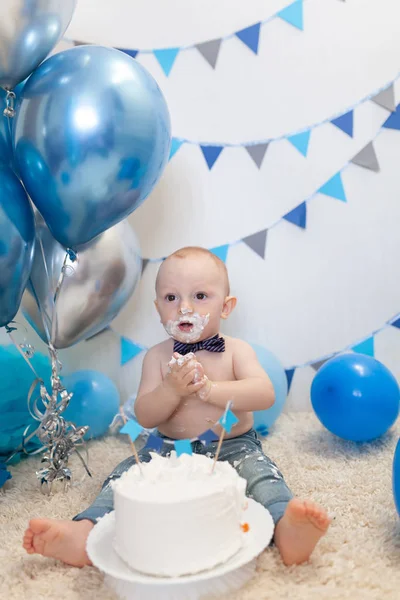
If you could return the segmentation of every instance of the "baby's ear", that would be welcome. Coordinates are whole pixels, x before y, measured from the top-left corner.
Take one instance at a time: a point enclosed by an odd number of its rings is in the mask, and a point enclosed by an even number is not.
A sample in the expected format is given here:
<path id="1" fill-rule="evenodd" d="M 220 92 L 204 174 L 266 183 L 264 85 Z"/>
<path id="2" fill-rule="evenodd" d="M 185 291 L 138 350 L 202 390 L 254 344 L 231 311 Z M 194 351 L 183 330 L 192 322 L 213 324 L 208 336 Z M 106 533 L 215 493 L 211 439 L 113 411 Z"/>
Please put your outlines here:
<path id="1" fill-rule="evenodd" d="M 158 304 L 156 299 L 155 298 L 154 303 L 155 307 L 158 313 L 159 313 L 159 309 Z"/>
<path id="2" fill-rule="evenodd" d="M 221 318 L 223 319 L 227 319 L 232 311 L 233 311 L 237 303 L 237 298 L 232 296 L 229 296 L 225 298 L 223 309 L 221 314 Z"/>

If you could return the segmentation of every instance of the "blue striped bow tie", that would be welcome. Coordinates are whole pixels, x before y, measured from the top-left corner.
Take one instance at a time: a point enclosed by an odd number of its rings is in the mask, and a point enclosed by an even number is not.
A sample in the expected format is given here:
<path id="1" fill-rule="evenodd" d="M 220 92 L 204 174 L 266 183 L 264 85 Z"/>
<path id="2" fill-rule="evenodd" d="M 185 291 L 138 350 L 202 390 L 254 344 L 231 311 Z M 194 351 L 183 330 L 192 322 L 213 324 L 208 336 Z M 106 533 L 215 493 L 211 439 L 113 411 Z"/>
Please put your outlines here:
<path id="1" fill-rule="evenodd" d="M 182 355 L 185 355 L 191 352 L 195 353 L 200 350 L 206 350 L 210 352 L 225 352 L 225 339 L 217 334 L 210 338 L 192 344 L 188 343 L 184 343 L 174 340 L 174 346 L 173 351 L 178 353 Z"/>

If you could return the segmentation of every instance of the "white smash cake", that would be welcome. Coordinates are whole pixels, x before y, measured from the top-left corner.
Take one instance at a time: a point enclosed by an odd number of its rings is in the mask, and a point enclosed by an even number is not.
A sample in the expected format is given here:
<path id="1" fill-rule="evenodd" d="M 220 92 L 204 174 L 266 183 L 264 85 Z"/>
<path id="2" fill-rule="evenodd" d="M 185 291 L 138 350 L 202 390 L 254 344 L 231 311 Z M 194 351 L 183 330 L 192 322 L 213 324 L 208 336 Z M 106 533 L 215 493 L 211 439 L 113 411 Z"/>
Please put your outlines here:
<path id="1" fill-rule="evenodd" d="M 151 463 L 141 463 L 142 474 L 136 465 L 123 474 L 113 485 L 116 526 L 115 530 L 114 547 L 118 555 L 133 569 L 149 575 L 174 577 L 210 569 L 227 560 L 239 550 L 243 541 L 243 532 L 240 525 L 245 504 L 246 481 L 240 477 L 228 462 L 217 462 L 212 474 L 213 460 L 204 456 L 183 454 L 178 458 L 173 451 L 170 458 L 165 458 L 153 453 Z"/>

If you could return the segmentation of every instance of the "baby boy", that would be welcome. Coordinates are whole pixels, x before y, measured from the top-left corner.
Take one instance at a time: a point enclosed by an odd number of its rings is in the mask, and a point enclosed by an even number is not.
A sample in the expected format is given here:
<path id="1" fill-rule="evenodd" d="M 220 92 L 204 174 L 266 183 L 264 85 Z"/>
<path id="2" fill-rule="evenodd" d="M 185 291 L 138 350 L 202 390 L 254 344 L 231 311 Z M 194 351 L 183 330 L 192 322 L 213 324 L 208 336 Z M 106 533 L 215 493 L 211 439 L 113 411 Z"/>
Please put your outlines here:
<path id="1" fill-rule="evenodd" d="M 171 451 L 171 445 L 164 440 L 194 439 L 210 427 L 219 437 L 220 429 L 215 425 L 221 417 L 228 401 L 233 400 L 232 409 L 239 421 L 224 439 L 218 460 L 228 460 L 247 482 L 247 495 L 264 505 L 270 512 L 275 524 L 274 541 L 285 564 L 298 564 L 308 560 L 318 541 L 327 531 L 330 521 L 325 510 L 311 501 L 294 498 L 277 467 L 264 453 L 253 427 L 253 411 L 268 409 L 274 404 L 274 392 L 271 382 L 258 361 L 254 350 L 244 341 L 219 334 L 221 319 L 227 319 L 236 305 L 236 298 L 230 295 L 229 281 L 225 264 L 211 252 L 202 248 L 188 247 L 177 251 L 164 260 L 157 275 L 155 304 L 163 325 L 171 338 L 149 349 L 144 359 L 141 382 L 135 406 L 136 418 L 144 428 L 156 428 L 160 441 L 160 453 L 165 456 Z M 86 540 L 97 519 L 113 509 L 113 493 L 110 483 L 135 463 L 131 455 L 120 464 L 106 480 L 99 495 L 91 506 L 70 521 L 43 519 L 32 519 L 24 535 L 23 546 L 27 552 L 56 558 L 74 566 L 82 566 L 90 564 L 86 551 Z M 205 445 L 198 440 L 192 443 L 193 452 L 215 456 L 217 443 L 213 441 Z M 149 450 L 145 449 L 139 453 L 142 461 L 152 460 Z"/>

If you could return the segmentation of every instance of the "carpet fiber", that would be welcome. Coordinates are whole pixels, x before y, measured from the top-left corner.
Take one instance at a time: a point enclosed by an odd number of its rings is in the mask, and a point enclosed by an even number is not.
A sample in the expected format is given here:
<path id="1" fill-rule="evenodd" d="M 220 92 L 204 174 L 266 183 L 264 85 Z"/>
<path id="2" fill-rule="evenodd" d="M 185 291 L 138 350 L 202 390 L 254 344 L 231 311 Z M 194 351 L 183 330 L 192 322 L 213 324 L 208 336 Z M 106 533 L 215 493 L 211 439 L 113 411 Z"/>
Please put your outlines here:
<path id="1" fill-rule="evenodd" d="M 391 482 L 392 457 L 400 429 L 400 424 L 382 439 L 370 444 L 357 445 L 339 440 L 324 430 L 312 414 L 282 415 L 273 433 L 265 441 L 265 450 L 277 463 L 295 494 L 322 503 L 335 518 L 327 535 L 319 544 L 309 564 L 288 568 L 283 566 L 275 548 L 267 550 L 258 561 L 257 575 L 244 589 L 230 596 L 230 600 L 283 599 L 308 600 L 353 598 L 362 600 L 377 599 L 394 600 L 400 598 L 400 528 L 392 497 Z M 13 468 L 13 478 L 5 491 L 0 491 L 0 597 L 9 600 L 33 599 L 62 600 L 84 599 L 111 600 L 115 597 L 104 587 L 102 575 L 94 568 L 75 569 L 38 556 L 27 556 L 21 547 L 21 539 L 29 518 L 36 516 L 68 518 L 80 511 L 93 499 L 103 480 L 113 467 L 130 452 L 129 445 L 121 439 L 110 438 L 90 444 L 90 466 L 95 476 L 70 490 L 68 494 L 58 493 L 52 497 L 42 496 L 34 476 L 40 460 L 32 458 Z"/>

